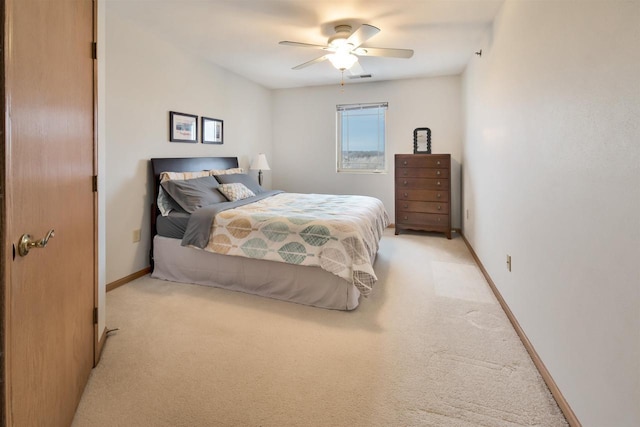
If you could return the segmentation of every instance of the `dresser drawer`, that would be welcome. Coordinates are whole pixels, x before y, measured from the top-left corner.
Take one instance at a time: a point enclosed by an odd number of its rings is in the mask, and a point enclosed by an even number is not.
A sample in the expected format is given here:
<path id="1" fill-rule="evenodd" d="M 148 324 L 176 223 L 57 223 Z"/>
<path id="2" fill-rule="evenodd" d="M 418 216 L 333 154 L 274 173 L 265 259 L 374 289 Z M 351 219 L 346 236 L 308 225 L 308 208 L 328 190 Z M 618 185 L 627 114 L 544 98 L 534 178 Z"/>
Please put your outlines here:
<path id="1" fill-rule="evenodd" d="M 431 213 L 442 214 L 449 214 L 449 204 L 445 202 L 427 202 L 419 201 L 397 200 L 396 203 L 396 210 L 404 212 Z"/>
<path id="2" fill-rule="evenodd" d="M 449 193 L 448 188 L 442 191 L 434 190 L 422 190 L 410 189 L 396 188 L 396 200 L 430 201 L 436 201 L 449 202 Z"/>
<path id="3" fill-rule="evenodd" d="M 409 189 L 442 190 L 449 190 L 449 180 L 447 179 L 416 178 L 396 178 L 396 189 L 401 190 L 406 188 Z"/>
<path id="4" fill-rule="evenodd" d="M 419 155 L 415 154 L 413 155 L 396 155 L 395 160 L 395 168 L 450 168 L 450 155 Z"/>
<path id="5" fill-rule="evenodd" d="M 417 226 L 438 226 L 447 227 L 449 223 L 449 214 L 438 214 L 422 213 L 398 211 L 396 214 L 396 222 L 402 226 L 410 225 Z"/>
<path id="6" fill-rule="evenodd" d="M 402 167 L 395 169 L 395 174 L 396 178 L 410 177 L 421 178 L 449 178 L 449 169 L 423 168 L 416 168 Z"/>

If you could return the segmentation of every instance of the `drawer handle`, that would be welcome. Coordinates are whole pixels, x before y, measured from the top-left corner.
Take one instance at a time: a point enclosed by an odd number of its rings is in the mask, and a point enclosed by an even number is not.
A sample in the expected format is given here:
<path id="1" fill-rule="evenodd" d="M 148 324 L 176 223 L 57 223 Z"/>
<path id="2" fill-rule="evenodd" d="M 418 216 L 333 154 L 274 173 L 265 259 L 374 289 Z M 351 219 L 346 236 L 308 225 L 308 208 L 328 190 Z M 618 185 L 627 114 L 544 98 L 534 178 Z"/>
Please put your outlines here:
<path id="1" fill-rule="evenodd" d="M 442 209 L 440 205 L 438 205 L 437 209 L 440 210 Z"/>
<path id="2" fill-rule="evenodd" d="M 407 171 L 405 171 L 407 170 L 403 171 L 403 175 L 406 176 L 407 175 Z"/>
<path id="3" fill-rule="evenodd" d="M 403 208 L 404 207 L 406 210 L 408 208 L 408 204 L 404 204 Z"/>
<path id="4" fill-rule="evenodd" d="M 441 194 L 439 192 L 437 195 L 437 198 L 441 198 Z"/>
<path id="5" fill-rule="evenodd" d="M 436 175 L 439 175 L 437 176 L 441 175 L 441 171 L 437 171 Z"/>
<path id="6" fill-rule="evenodd" d="M 408 217 L 406 216 L 404 216 L 404 220 L 408 220 Z"/>
<path id="7" fill-rule="evenodd" d="M 405 181 L 407 180 L 403 181 L 403 185 L 407 185 L 407 181 Z"/>
<path id="8" fill-rule="evenodd" d="M 442 221 L 441 220 L 440 216 L 439 218 L 438 216 L 438 222 Z"/>
<path id="9" fill-rule="evenodd" d="M 438 180 L 437 185 L 440 186 L 441 184 L 440 180 L 439 182 Z"/>
<path id="10" fill-rule="evenodd" d="M 407 160 L 403 161 L 403 165 L 405 166 L 409 163 L 406 161 Z"/>
<path id="11" fill-rule="evenodd" d="M 404 197 L 408 197 L 408 194 L 406 192 L 402 195 L 404 195 Z"/>
<path id="12" fill-rule="evenodd" d="M 438 163 L 435 163 L 439 165 L 440 164 L 440 160 L 438 160 Z"/>

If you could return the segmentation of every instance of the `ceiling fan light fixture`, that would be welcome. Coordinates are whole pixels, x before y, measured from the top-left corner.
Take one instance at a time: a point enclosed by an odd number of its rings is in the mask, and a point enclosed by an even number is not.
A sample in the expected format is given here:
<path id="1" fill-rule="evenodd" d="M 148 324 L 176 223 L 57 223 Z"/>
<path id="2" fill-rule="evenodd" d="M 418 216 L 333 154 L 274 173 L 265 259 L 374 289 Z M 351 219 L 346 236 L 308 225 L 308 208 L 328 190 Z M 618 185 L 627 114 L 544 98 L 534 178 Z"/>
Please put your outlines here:
<path id="1" fill-rule="evenodd" d="M 356 56 L 350 53 L 341 53 L 340 52 L 327 55 L 327 57 L 335 68 L 339 70 L 347 70 L 353 66 L 358 60 Z"/>
<path id="2" fill-rule="evenodd" d="M 346 38 L 335 38 L 329 42 L 328 45 L 330 49 L 337 50 L 344 49 L 345 47 L 348 43 Z"/>

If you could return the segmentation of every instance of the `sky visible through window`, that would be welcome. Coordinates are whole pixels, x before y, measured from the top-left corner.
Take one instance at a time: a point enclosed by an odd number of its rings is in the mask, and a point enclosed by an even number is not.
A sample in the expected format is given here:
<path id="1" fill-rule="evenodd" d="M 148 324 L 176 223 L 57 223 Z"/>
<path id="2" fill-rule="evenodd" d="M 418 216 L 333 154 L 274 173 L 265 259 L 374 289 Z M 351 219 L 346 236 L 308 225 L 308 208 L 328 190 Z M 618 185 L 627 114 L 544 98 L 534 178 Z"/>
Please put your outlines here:
<path id="1" fill-rule="evenodd" d="M 343 151 L 371 151 L 380 149 L 379 133 L 384 135 L 384 116 L 379 114 L 378 109 L 364 109 L 362 110 L 354 110 L 343 112 L 343 124 L 342 131 Z"/>
<path id="2" fill-rule="evenodd" d="M 338 172 L 344 171 L 357 172 L 380 172 L 385 170 L 385 137 L 386 133 L 385 120 L 387 106 L 385 102 L 375 104 L 337 105 L 338 115 Z"/>

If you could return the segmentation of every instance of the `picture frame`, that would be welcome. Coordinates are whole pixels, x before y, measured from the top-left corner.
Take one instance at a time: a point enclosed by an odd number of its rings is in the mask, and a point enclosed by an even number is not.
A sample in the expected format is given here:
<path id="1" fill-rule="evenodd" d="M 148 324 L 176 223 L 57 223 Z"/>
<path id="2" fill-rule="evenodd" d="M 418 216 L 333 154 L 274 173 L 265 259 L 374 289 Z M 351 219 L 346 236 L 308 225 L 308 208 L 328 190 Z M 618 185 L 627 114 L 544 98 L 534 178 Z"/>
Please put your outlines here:
<path id="1" fill-rule="evenodd" d="M 198 141 L 198 116 L 179 112 L 169 111 L 170 118 L 169 122 L 170 132 L 170 142 L 197 143 Z"/>
<path id="2" fill-rule="evenodd" d="M 223 124 L 223 120 L 212 118 L 202 116 L 201 120 L 202 122 L 202 144 L 223 144 L 224 132 Z"/>

